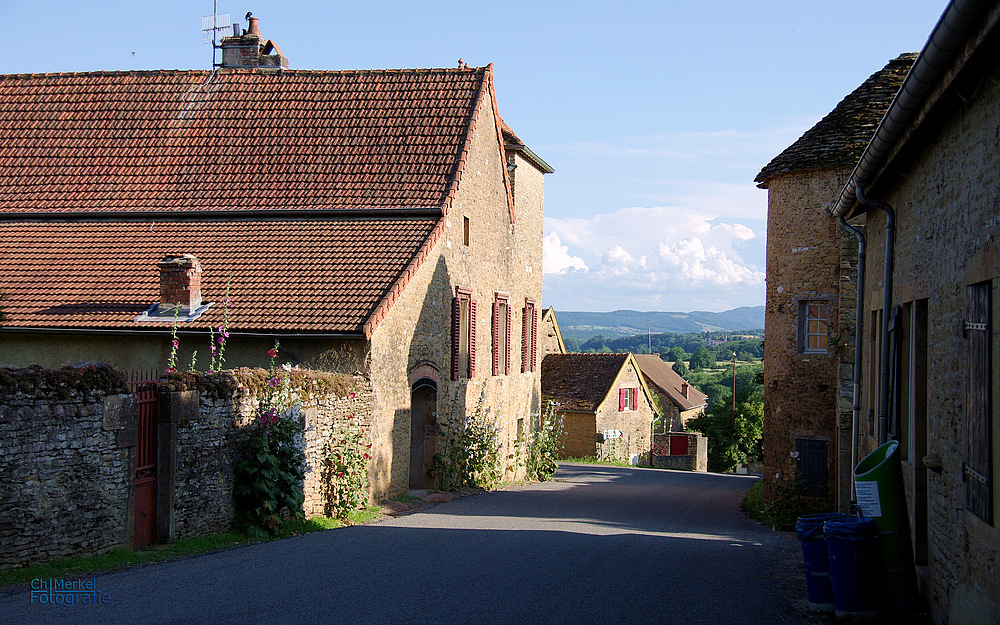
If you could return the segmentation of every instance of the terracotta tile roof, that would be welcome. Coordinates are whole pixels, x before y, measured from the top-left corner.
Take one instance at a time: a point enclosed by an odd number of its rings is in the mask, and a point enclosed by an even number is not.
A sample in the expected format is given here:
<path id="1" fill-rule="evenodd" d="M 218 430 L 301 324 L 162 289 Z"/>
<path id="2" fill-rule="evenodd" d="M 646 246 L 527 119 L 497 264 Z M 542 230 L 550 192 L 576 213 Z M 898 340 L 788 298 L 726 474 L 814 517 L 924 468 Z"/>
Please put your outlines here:
<path id="1" fill-rule="evenodd" d="M 160 71 L 0 76 L 0 211 L 167 211 L 440 207 L 446 205 L 459 176 L 465 142 L 485 85 L 490 79 L 491 68 L 419 70 L 311 71 Z"/>
<path id="2" fill-rule="evenodd" d="M 854 166 L 865 149 L 917 56 L 915 53 L 906 53 L 889 62 L 885 67 L 868 78 L 865 82 L 846 97 L 826 116 L 776 157 L 762 169 L 754 180 L 764 189 L 773 175 L 794 171 Z"/>
<path id="3" fill-rule="evenodd" d="M 606 397 L 619 373 L 629 357 L 629 354 L 580 354 L 547 354 L 543 360 L 541 371 L 542 394 L 544 399 L 557 401 L 561 410 L 595 411 Z"/>
<path id="4" fill-rule="evenodd" d="M 203 301 L 222 302 L 228 277 L 232 274 L 232 299 L 231 328 L 236 331 L 285 331 L 359 333 L 420 253 L 440 232 L 441 219 L 341 219 L 320 220 L 164 221 L 95 222 L 43 221 L 0 221 L 0 289 L 8 294 L 4 303 L 7 327 L 116 328 L 147 328 L 162 325 L 133 320 L 159 298 L 159 276 L 155 262 L 169 253 L 192 253 L 202 262 Z M 223 309 L 218 303 L 190 325 L 201 327 L 220 324 Z"/>
<path id="5" fill-rule="evenodd" d="M 688 384 L 688 397 L 684 397 L 682 390 L 682 385 L 687 383 L 682 377 L 673 370 L 671 365 L 662 360 L 659 355 L 651 354 L 633 354 L 642 373 L 651 380 L 654 384 L 665 392 L 681 411 L 707 405 L 707 395 L 699 391 L 692 385 Z"/>

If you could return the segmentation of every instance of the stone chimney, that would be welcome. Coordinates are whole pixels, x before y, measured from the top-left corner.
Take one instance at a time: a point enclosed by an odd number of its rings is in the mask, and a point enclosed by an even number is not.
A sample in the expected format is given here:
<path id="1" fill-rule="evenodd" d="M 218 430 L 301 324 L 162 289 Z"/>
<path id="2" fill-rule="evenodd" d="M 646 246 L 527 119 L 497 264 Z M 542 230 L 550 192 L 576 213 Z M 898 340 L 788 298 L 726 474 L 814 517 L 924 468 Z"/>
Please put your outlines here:
<path id="1" fill-rule="evenodd" d="M 202 302 L 201 289 L 201 265 L 195 256 L 188 254 L 171 254 L 157 262 L 160 279 L 160 288 L 158 316 L 173 316 L 177 307 L 177 316 L 187 316 L 200 307 Z"/>
<path id="2" fill-rule="evenodd" d="M 689 399 L 689 384 L 685 382 L 686 383 L 682 383 L 681 388 L 681 392 L 682 396 L 686 399 Z"/>
<path id="3" fill-rule="evenodd" d="M 234 33 L 232 37 L 225 37 L 221 39 L 222 57 L 221 67 L 225 69 L 242 68 L 271 68 L 276 69 L 289 67 L 288 60 L 275 43 L 269 40 L 264 40 L 260 31 L 258 17 L 248 17 L 248 28 L 240 35 L 238 23 L 233 25 Z"/>

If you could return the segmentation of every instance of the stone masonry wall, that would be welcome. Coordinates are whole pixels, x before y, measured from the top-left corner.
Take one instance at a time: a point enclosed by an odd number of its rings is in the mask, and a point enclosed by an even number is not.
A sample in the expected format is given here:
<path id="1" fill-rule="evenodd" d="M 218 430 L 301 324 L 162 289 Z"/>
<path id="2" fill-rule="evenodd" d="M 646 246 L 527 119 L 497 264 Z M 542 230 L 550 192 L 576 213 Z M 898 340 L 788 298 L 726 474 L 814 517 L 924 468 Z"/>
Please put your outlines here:
<path id="1" fill-rule="evenodd" d="M 107 366 L 85 365 L 51 372 L 39 368 L 0 369 L 0 505 L 0 567 L 11 568 L 77 554 L 105 552 L 130 543 L 131 481 L 136 411 L 135 396 L 125 394 L 124 376 Z"/>
<path id="2" fill-rule="evenodd" d="M 617 382 L 603 403 L 598 407 L 596 420 L 597 432 L 614 429 L 622 432 L 621 437 L 617 439 L 606 439 L 597 445 L 597 455 L 602 458 L 612 458 L 624 461 L 630 461 L 637 456 L 649 459 L 651 424 L 653 417 L 653 408 L 642 391 L 638 373 L 634 367 L 625 367 Z M 639 388 L 639 394 L 636 410 L 619 411 L 619 388 Z"/>

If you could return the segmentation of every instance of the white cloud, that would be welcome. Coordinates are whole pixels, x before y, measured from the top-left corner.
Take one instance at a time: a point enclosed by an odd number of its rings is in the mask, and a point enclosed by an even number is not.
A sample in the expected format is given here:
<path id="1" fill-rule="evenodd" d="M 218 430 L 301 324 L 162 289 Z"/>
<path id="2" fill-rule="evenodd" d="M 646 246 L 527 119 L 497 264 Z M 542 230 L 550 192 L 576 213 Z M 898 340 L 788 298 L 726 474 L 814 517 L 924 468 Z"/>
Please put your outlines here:
<path id="1" fill-rule="evenodd" d="M 568 253 L 568 247 L 562 244 L 557 233 L 551 232 L 543 238 L 543 274 L 563 275 L 570 270 L 587 271 L 588 267 L 580 257 L 572 256 Z"/>

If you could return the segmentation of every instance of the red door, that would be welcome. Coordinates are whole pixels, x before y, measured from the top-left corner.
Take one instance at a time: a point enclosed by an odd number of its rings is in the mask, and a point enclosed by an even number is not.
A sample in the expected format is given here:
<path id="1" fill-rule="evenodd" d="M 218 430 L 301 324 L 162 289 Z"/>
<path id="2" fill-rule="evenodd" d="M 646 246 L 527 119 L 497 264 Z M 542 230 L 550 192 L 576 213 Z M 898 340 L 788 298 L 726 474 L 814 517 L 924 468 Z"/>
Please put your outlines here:
<path id="1" fill-rule="evenodd" d="M 688 455 L 688 439 L 687 435 L 682 435 L 680 436 L 670 436 L 670 455 Z"/>
<path id="2" fill-rule="evenodd" d="M 156 498 L 157 490 L 156 475 L 158 406 L 157 385 L 156 381 L 140 381 L 130 383 L 137 396 L 138 408 L 137 441 L 135 454 L 134 497 L 134 520 L 133 547 L 137 548 L 154 543 L 156 532 Z"/>

